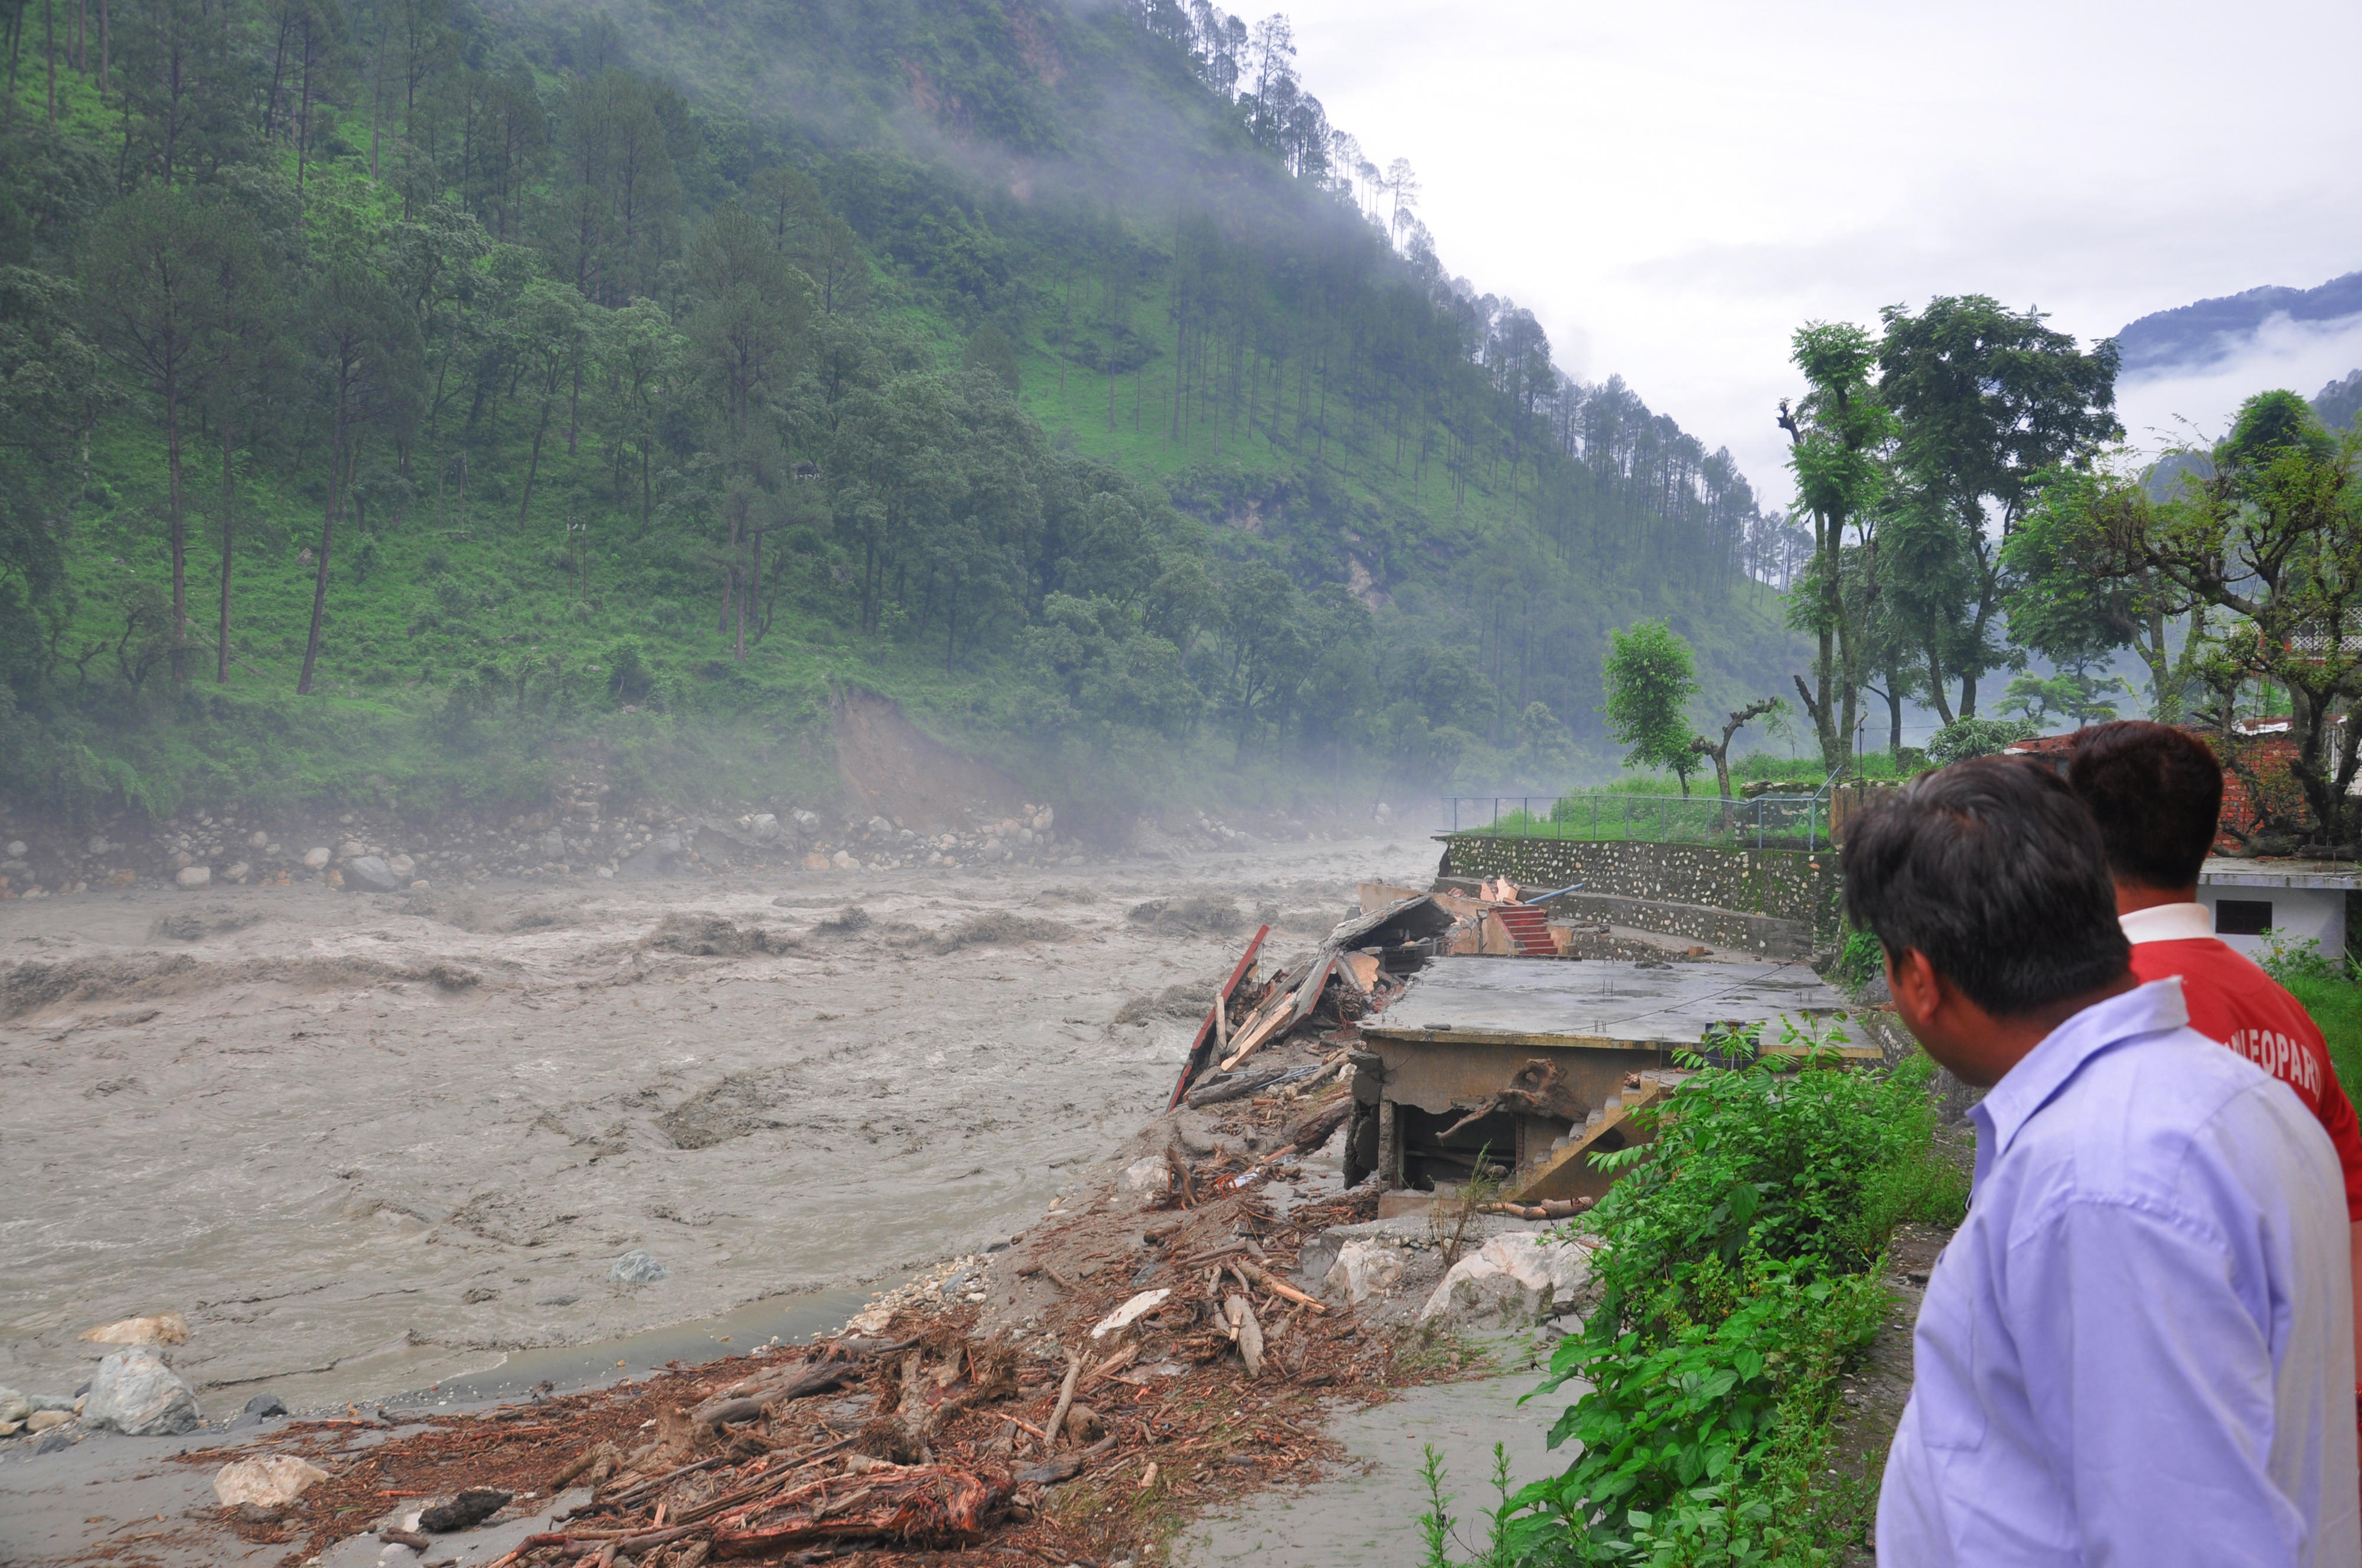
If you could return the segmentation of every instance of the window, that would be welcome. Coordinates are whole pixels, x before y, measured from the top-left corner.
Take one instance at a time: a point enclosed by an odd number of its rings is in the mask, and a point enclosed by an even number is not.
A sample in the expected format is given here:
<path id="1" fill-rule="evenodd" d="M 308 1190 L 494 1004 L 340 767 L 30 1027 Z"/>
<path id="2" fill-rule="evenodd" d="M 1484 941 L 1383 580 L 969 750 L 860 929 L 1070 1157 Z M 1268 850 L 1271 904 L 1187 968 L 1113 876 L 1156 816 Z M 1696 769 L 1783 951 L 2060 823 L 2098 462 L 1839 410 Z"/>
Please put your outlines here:
<path id="1" fill-rule="evenodd" d="M 2260 936 L 2273 926 L 2273 903 L 2268 900 L 2219 900 L 2214 906 L 2214 929 L 2218 935 Z"/>

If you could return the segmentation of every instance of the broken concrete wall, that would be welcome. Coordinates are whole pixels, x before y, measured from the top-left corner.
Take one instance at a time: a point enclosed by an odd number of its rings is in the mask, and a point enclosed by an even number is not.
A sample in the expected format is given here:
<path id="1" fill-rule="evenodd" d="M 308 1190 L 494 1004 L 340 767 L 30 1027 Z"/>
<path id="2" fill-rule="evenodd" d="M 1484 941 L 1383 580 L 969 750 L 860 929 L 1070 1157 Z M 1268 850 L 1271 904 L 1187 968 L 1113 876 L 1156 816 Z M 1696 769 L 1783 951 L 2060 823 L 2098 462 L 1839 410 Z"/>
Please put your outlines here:
<path id="1" fill-rule="evenodd" d="M 1662 931 L 1717 945 L 1791 956 L 1779 950 L 1801 938 L 1808 943 L 1835 941 L 1838 922 L 1838 856 L 1832 850 L 1739 849 L 1685 844 L 1531 839 L 1466 834 L 1446 835 L 1448 875 L 1470 878 L 1506 876 L 1531 892 L 1582 883 L 1582 890 L 1550 901 L 1552 912 Z"/>

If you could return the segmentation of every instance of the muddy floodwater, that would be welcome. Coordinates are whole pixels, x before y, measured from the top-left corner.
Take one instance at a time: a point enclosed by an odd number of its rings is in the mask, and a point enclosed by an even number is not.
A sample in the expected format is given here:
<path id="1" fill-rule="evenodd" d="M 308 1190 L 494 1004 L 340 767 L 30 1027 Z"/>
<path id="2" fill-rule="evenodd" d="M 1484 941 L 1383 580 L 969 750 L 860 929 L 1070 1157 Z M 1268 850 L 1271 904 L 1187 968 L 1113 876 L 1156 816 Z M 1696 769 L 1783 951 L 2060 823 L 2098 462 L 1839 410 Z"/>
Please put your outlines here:
<path id="1" fill-rule="evenodd" d="M 379 1397 L 565 1360 L 548 1353 L 727 1314 L 743 1335 L 799 1322 L 844 1310 L 861 1290 L 1019 1230 L 1163 1104 L 1207 995 L 1260 918 L 1273 920 L 1275 955 L 1306 953 L 1348 908 L 1357 877 L 1419 878 L 1435 860 L 1432 844 L 1406 831 L 1393 836 L 1023 872 L 956 871 L 509 886 L 398 900 L 304 888 L 116 892 L 0 906 L 0 1385 L 63 1395 L 86 1379 L 101 1350 L 76 1338 L 93 1324 L 177 1309 L 193 1331 L 173 1359 L 216 1416 L 264 1387 L 292 1404 Z M 666 1277 L 625 1285 L 610 1270 L 635 1249 L 653 1256 Z"/>

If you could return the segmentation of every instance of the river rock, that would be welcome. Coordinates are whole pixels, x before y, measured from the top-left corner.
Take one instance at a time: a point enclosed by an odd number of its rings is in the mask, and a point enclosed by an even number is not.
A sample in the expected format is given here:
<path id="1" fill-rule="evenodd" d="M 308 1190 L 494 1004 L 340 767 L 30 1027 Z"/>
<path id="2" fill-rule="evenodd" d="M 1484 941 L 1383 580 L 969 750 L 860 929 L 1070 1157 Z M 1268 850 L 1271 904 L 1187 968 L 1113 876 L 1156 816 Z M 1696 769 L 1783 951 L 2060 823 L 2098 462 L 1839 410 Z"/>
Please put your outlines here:
<path id="1" fill-rule="evenodd" d="M 326 867 L 333 857 L 333 852 L 326 846 L 315 846 L 307 850 L 303 856 L 303 863 L 307 868 L 317 869 Z"/>
<path id="2" fill-rule="evenodd" d="M 416 861 L 407 854 L 398 854 L 386 862 L 396 878 L 407 881 L 416 869 Z"/>
<path id="3" fill-rule="evenodd" d="M 28 846 L 24 840 L 12 840 L 6 846 L 6 853 L 10 859 L 22 860 L 28 853 Z"/>
<path id="4" fill-rule="evenodd" d="M 84 1342 L 129 1346 L 150 1345 L 176 1345 L 187 1342 L 189 1331 L 185 1319 L 176 1309 L 160 1313 L 127 1319 L 83 1331 L 78 1337 Z"/>
<path id="5" fill-rule="evenodd" d="M 24 1425 L 27 1432 L 36 1434 L 67 1424 L 74 1419 L 72 1410 L 45 1409 L 34 1411 L 26 1419 Z"/>
<path id="6" fill-rule="evenodd" d="M 240 861 L 232 865 L 225 874 L 226 879 L 232 882 L 242 882 L 251 874 L 251 867 L 248 862 Z"/>
<path id="7" fill-rule="evenodd" d="M 286 1415 L 288 1411 L 282 1401 L 275 1396 L 268 1394 L 258 1394 L 250 1398 L 237 1418 L 230 1423 L 233 1428 L 258 1425 L 263 1420 Z"/>
<path id="8" fill-rule="evenodd" d="M 1589 1277 L 1589 1251 L 1584 1247 L 1554 1240 L 1545 1233 L 1512 1232 L 1491 1237 L 1476 1253 L 1455 1263 L 1419 1311 L 1417 1321 L 1423 1324 L 1440 1320 L 1465 1326 L 1527 1327 L 1568 1311 Z"/>
<path id="9" fill-rule="evenodd" d="M 211 872 L 208 867 L 197 865 L 182 867 L 175 875 L 175 881 L 180 888 L 192 889 L 206 887 L 212 879 Z"/>
<path id="10" fill-rule="evenodd" d="M 1399 1251 L 1380 1242 L 1359 1240 L 1345 1242 L 1323 1281 L 1330 1291 L 1357 1305 L 1374 1296 L 1385 1295 L 1401 1282 L 1406 1265 Z"/>
<path id="11" fill-rule="evenodd" d="M 367 853 L 367 846 L 359 840 L 348 840 L 341 843 L 337 847 L 335 857 L 339 860 L 347 860 Z"/>
<path id="12" fill-rule="evenodd" d="M 1146 1193 L 1161 1195 L 1169 1191 L 1171 1185 L 1171 1168 L 1164 1157 L 1160 1155 L 1143 1158 L 1128 1165 L 1121 1174 L 1120 1185 L 1127 1192 Z"/>
<path id="13" fill-rule="evenodd" d="M 21 1422 L 31 1413 L 32 1406 L 28 1397 L 15 1389 L 0 1386 L 0 1424 L 10 1424 Z"/>
<path id="14" fill-rule="evenodd" d="M 223 1465 L 214 1477 L 214 1488 L 223 1507 L 234 1507 L 246 1503 L 266 1509 L 284 1508 L 315 1483 L 332 1478 L 331 1473 L 293 1455 L 278 1454 L 236 1461 Z"/>
<path id="15" fill-rule="evenodd" d="M 861 862 L 847 850 L 840 849 L 831 857 L 830 864 L 834 869 L 841 871 L 857 871 L 863 868 Z"/>
<path id="16" fill-rule="evenodd" d="M 193 1430 L 199 1422 L 198 1407 L 192 1387 L 167 1366 L 159 1352 L 146 1345 L 113 1353 L 103 1360 L 92 1383 L 83 1411 L 83 1424 L 94 1430 L 115 1430 L 129 1435 L 174 1435 Z"/>
<path id="17" fill-rule="evenodd" d="M 609 1279 L 621 1283 L 636 1285 L 659 1281 L 668 1277 L 668 1270 L 645 1250 L 635 1249 L 626 1253 L 611 1268 Z"/>
<path id="18" fill-rule="evenodd" d="M 1885 975 L 1882 971 L 1871 977 L 1860 992 L 1860 1003 L 1865 1007 L 1884 1007 L 1893 1005 L 1892 991 Z"/>
<path id="19" fill-rule="evenodd" d="M 364 854 L 348 860 L 341 868 L 347 889 L 356 891 L 392 892 L 400 889 L 403 884 L 386 860 L 377 856 Z"/>

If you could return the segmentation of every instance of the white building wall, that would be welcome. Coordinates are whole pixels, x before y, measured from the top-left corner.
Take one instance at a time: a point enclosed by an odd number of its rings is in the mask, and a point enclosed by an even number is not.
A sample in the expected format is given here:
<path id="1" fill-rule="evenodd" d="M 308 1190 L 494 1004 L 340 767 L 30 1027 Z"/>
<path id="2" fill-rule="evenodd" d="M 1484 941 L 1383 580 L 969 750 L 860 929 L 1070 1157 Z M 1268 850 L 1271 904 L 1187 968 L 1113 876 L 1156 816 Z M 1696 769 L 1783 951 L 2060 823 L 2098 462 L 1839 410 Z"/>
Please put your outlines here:
<path id="1" fill-rule="evenodd" d="M 2345 889 L 2342 887 L 2320 888 L 2212 884 L 2201 884 L 2198 900 L 2212 911 L 2224 900 L 2270 903 L 2270 926 L 2298 938 L 2309 937 L 2319 943 L 2322 953 L 2334 960 L 2345 949 Z M 2260 959 L 2267 944 L 2261 937 L 2221 933 L 2219 917 L 2216 930 L 2224 942 L 2251 957 Z"/>

